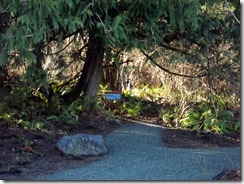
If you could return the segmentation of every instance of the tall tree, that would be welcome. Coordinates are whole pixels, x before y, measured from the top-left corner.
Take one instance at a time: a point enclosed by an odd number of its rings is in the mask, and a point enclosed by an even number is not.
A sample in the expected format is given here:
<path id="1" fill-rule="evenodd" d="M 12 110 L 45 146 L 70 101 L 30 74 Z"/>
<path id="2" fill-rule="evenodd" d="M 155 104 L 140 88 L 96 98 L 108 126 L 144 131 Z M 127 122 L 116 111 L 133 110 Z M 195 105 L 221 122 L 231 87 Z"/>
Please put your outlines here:
<path id="1" fill-rule="evenodd" d="M 0 15 L 4 15 L 8 12 L 6 19 L 11 20 L 11 25 L 5 29 L 0 38 L 0 45 L 2 49 L 0 52 L 0 63 L 5 64 L 11 51 L 16 50 L 23 61 L 28 60 L 31 67 L 41 66 L 32 63 L 41 63 L 43 49 L 47 47 L 51 41 L 55 41 L 60 44 L 64 38 L 84 36 L 89 37 L 86 52 L 86 57 L 84 67 L 76 84 L 70 92 L 64 95 L 64 99 L 68 101 L 72 101 L 79 97 L 81 93 L 88 98 L 92 98 L 96 96 L 100 80 L 100 76 L 104 57 L 113 48 L 121 48 L 125 49 L 138 48 L 149 51 L 153 46 L 158 45 L 163 46 L 168 49 L 173 49 L 169 44 L 176 40 L 183 43 L 185 37 L 194 42 L 206 37 L 207 31 L 211 29 L 205 29 L 206 26 L 212 26 L 211 15 L 204 20 L 201 12 L 202 8 L 215 5 L 215 1 L 185 0 L 136 0 L 132 1 L 128 0 L 85 0 L 81 1 L 77 0 L 57 0 L 53 1 L 45 0 L 39 1 L 31 0 L 27 1 L 23 0 L 0 0 L 5 3 L 0 5 Z M 196 42 L 203 45 L 207 42 Z M 216 0 L 216 4 L 222 2 Z M 236 33 L 235 29 L 232 33 Z"/>

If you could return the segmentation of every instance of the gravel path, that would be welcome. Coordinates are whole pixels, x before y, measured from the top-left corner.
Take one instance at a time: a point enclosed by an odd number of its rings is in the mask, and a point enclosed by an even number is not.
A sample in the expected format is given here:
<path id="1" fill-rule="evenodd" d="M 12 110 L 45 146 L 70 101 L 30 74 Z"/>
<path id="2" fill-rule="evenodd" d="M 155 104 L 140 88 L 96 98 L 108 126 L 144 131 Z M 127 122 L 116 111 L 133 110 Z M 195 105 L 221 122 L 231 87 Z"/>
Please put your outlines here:
<path id="1" fill-rule="evenodd" d="M 105 143 L 109 151 L 107 155 L 104 159 L 90 164 L 84 167 L 62 171 L 52 174 L 38 177 L 37 180 L 210 180 L 224 169 L 230 169 L 240 167 L 240 147 L 230 148 L 219 148 L 197 149 L 184 149 L 166 148 L 161 141 L 161 135 L 165 129 L 161 127 L 151 126 L 135 123 L 131 124 L 124 124 L 118 129 L 105 137 Z"/>

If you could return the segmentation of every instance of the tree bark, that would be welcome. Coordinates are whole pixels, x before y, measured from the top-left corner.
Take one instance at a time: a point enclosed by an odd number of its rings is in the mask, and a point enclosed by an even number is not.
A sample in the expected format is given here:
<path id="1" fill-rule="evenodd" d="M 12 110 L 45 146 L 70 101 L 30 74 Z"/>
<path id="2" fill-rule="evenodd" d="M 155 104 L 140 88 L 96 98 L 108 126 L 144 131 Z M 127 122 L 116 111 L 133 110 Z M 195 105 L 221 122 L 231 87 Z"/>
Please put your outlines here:
<path id="1" fill-rule="evenodd" d="M 64 96 L 64 100 L 67 102 L 71 102 L 75 100 L 79 97 L 81 93 L 83 94 L 84 98 L 88 98 L 92 99 L 96 98 L 96 97 L 100 82 L 103 63 L 104 51 L 104 43 L 103 39 L 95 35 L 95 33 L 91 33 L 89 37 L 88 48 L 87 50 L 85 63 L 82 72 L 81 76 L 78 81 L 76 85 L 72 91 Z"/>

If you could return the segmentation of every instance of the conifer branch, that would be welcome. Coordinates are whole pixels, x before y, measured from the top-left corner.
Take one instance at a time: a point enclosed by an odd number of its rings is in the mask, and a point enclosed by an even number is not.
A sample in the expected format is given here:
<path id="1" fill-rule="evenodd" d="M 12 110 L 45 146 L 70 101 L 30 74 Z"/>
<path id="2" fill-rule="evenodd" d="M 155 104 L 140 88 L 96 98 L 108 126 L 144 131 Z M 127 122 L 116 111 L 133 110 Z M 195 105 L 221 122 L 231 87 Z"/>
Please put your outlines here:
<path id="1" fill-rule="evenodd" d="M 196 74 L 198 75 L 189 75 L 176 73 L 169 70 L 165 68 L 160 65 L 150 56 L 144 51 L 142 50 L 140 50 L 146 57 L 148 59 L 155 65 L 162 70 L 170 74 L 182 77 L 193 78 L 198 78 L 203 77 L 207 75 L 207 72 Z"/>

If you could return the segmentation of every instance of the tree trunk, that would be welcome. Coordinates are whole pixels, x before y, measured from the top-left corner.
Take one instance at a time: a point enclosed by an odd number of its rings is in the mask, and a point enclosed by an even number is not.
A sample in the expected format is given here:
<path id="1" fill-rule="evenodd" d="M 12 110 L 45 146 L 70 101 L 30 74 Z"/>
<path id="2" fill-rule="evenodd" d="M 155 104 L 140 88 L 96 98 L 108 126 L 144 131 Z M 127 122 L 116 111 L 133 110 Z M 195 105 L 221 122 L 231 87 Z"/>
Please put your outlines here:
<path id="1" fill-rule="evenodd" d="M 96 98 L 96 97 L 100 82 L 103 63 L 104 51 L 104 43 L 102 39 L 98 37 L 93 33 L 91 33 L 89 39 L 88 47 L 86 55 L 86 59 L 82 72 L 82 74 L 76 85 L 72 91 L 66 95 L 64 97 L 65 101 L 70 102 L 74 101 L 75 100 L 79 97 L 82 92 L 84 96 L 84 97 L 92 99 Z"/>

